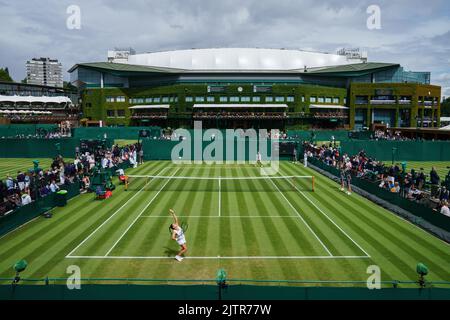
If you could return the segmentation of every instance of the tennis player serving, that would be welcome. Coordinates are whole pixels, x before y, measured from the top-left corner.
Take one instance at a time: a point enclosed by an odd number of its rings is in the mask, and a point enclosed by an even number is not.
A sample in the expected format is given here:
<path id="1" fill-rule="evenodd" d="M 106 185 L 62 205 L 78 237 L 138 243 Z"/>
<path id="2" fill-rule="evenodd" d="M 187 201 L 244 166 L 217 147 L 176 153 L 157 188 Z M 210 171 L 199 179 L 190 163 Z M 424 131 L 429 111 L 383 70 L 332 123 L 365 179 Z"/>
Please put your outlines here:
<path id="1" fill-rule="evenodd" d="M 186 241 L 183 229 L 180 227 L 178 219 L 173 209 L 170 209 L 169 212 L 172 216 L 174 219 L 174 224 L 173 222 L 170 226 L 170 230 L 172 231 L 172 239 L 176 241 L 180 245 L 181 249 L 177 255 L 175 257 L 176 260 L 181 262 L 183 260 L 182 256 L 187 250 Z"/>

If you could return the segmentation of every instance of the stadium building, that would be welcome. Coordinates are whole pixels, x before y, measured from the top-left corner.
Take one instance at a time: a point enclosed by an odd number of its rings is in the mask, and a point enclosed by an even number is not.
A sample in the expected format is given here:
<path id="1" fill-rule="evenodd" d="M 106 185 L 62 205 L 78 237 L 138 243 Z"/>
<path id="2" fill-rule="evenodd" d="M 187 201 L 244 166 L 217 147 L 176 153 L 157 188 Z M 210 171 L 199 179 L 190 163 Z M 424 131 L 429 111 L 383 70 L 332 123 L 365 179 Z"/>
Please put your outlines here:
<path id="1" fill-rule="evenodd" d="M 326 128 L 362 129 L 378 123 L 393 127 L 439 126 L 441 87 L 430 85 L 430 72 L 407 72 L 400 64 L 390 63 L 368 62 L 365 56 L 345 53 L 333 54 L 294 50 L 272 49 L 228 48 L 224 49 L 196 49 L 137 54 L 133 51 L 108 52 L 108 62 L 78 63 L 69 70 L 72 83 L 82 89 L 82 103 L 84 118 L 91 121 L 102 121 L 107 125 L 128 125 L 172 127 L 192 127 L 195 120 L 202 120 L 204 127 L 276 128 L 293 129 Z"/>
<path id="2" fill-rule="evenodd" d="M 77 126 L 79 121 L 80 107 L 80 99 L 79 94 L 76 89 L 67 89 L 50 86 L 32 84 L 8 82 L 0 81 L 0 124 L 58 124 L 69 121 L 73 126 Z"/>

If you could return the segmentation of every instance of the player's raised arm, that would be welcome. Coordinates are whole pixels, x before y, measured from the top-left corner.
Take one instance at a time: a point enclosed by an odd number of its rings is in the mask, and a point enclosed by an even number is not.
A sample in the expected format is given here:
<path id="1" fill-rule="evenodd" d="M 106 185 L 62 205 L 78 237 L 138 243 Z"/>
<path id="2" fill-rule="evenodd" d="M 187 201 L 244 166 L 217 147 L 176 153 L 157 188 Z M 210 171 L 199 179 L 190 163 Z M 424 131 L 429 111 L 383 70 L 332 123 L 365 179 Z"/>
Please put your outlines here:
<path id="1" fill-rule="evenodd" d="M 174 223 L 178 225 L 178 219 L 173 209 L 169 209 L 169 213 L 173 216 L 174 219 Z"/>

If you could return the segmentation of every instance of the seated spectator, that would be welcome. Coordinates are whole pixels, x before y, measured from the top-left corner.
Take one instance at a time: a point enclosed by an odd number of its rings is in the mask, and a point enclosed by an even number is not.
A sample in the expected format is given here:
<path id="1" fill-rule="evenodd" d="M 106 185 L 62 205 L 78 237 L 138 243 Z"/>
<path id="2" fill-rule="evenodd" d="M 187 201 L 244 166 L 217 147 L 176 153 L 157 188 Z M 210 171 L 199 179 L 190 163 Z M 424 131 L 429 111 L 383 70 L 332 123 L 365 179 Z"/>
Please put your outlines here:
<path id="1" fill-rule="evenodd" d="M 400 187 L 398 182 L 395 182 L 391 189 L 389 190 L 393 193 L 399 193 L 400 191 Z"/>
<path id="2" fill-rule="evenodd" d="M 59 189 L 58 185 L 56 184 L 55 180 L 52 180 L 49 186 L 51 192 L 54 193 L 58 191 Z"/>
<path id="3" fill-rule="evenodd" d="M 21 197 L 21 205 L 24 206 L 30 204 L 32 201 L 31 197 L 28 193 L 24 193 Z"/>
<path id="4" fill-rule="evenodd" d="M 450 217 L 450 210 L 448 205 L 449 205 L 447 201 L 444 201 L 441 208 L 440 213 L 448 217 Z"/>

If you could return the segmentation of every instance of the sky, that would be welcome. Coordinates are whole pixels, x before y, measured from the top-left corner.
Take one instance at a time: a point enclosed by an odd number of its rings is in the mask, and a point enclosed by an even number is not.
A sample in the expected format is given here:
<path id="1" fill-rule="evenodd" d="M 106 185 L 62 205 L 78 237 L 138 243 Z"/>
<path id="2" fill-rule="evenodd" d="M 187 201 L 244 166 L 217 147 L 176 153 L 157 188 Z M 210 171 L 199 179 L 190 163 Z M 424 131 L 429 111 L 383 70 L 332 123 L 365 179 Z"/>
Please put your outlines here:
<path id="1" fill-rule="evenodd" d="M 368 51 L 369 61 L 378 62 L 400 63 L 406 70 L 432 72 L 431 83 L 442 86 L 442 96 L 450 96 L 450 1 L 446 0 L 344 0 L 156 0 L 78 0 L 0 0 L 0 67 L 8 67 L 11 75 L 15 81 L 20 81 L 26 77 L 26 61 L 34 57 L 49 57 L 58 59 L 62 63 L 65 80 L 69 79 L 68 69 L 76 63 L 106 61 L 107 51 L 117 47 L 133 47 L 138 53 L 178 49 L 232 47 L 284 48 L 335 53 L 341 47 L 358 47 Z M 380 29 L 368 28 L 367 21 L 372 14 L 366 11 L 371 4 L 380 8 Z M 71 14 L 66 12 L 73 5 L 78 6 L 80 13 L 80 29 L 67 28 L 67 20 L 73 21 Z"/>

